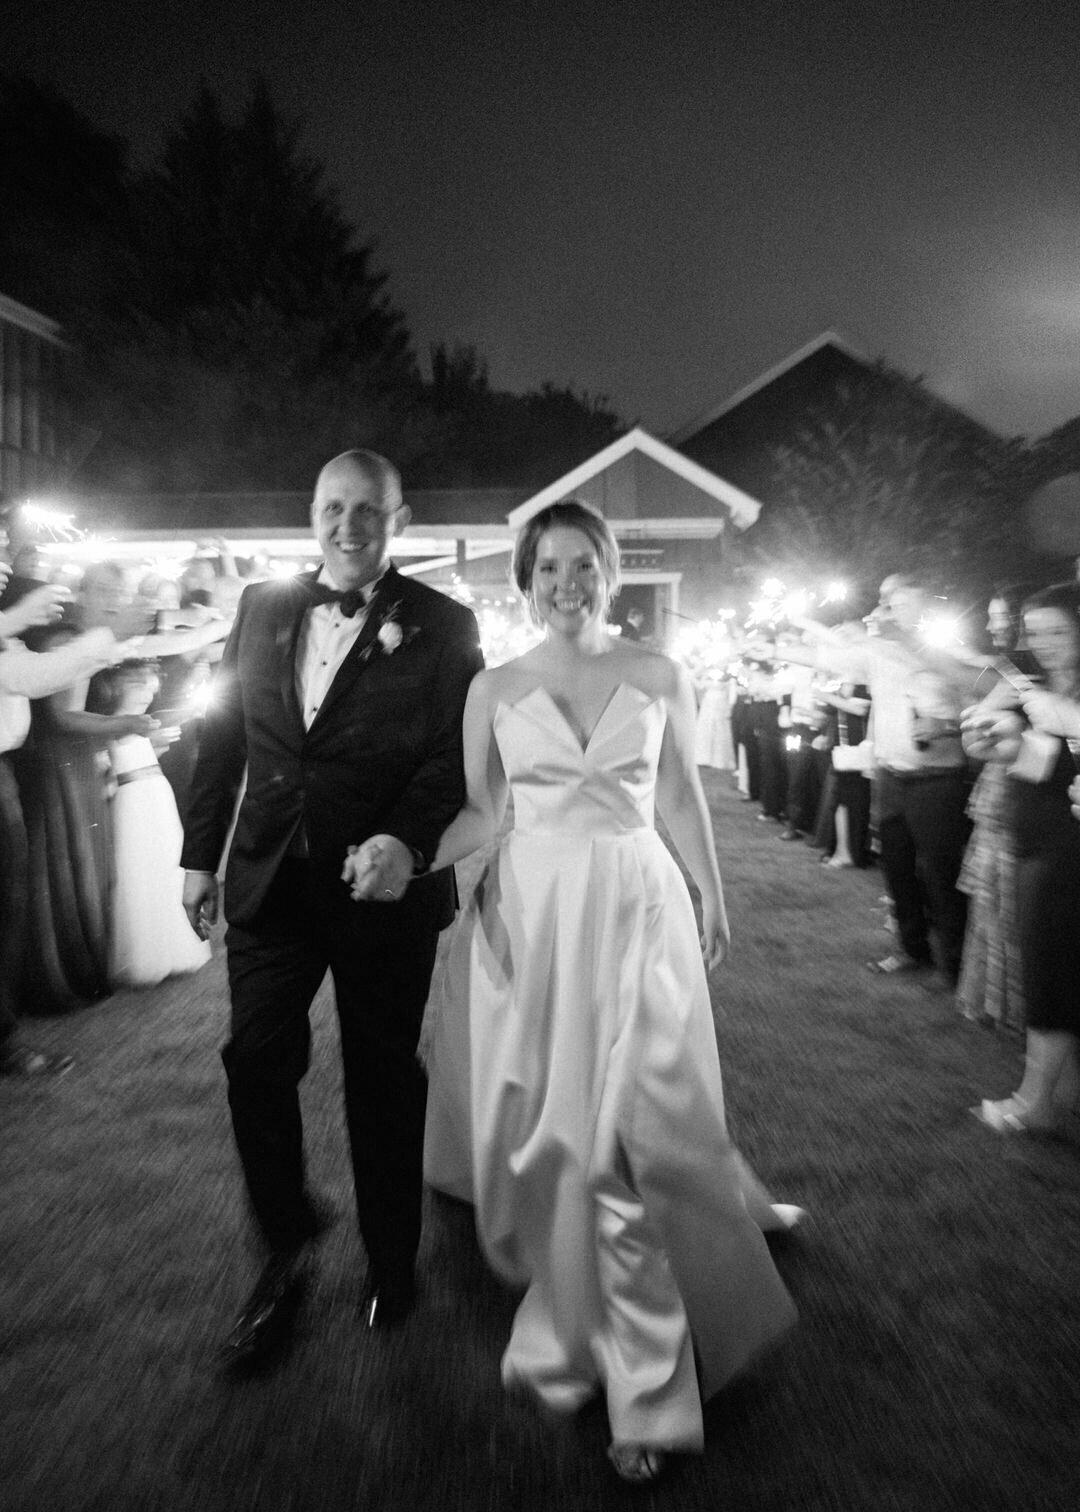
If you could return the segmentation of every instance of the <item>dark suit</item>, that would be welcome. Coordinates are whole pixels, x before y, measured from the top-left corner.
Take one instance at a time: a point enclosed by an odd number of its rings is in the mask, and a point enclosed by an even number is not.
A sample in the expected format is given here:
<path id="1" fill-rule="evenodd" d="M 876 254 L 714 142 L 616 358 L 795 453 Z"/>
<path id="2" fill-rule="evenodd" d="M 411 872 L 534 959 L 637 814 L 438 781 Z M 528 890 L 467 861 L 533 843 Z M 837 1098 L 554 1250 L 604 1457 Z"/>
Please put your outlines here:
<path id="1" fill-rule="evenodd" d="M 314 1233 L 317 1221 L 305 1188 L 298 1084 L 309 1063 L 309 1005 L 328 968 L 333 975 L 341 1035 L 346 1104 L 360 1228 L 375 1273 L 411 1268 L 419 1238 L 422 1147 L 426 1083 L 415 1054 L 439 932 L 452 918 L 455 899 L 452 871 L 415 878 L 398 903 L 354 903 L 340 878 L 347 845 L 381 832 L 395 836 L 430 860 L 441 833 L 464 801 L 461 725 L 467 687 L 482 663 L 475 619 L 466 607 L 388 567 L 356 639 L 309 730 L 305 730 L 296 690 L 296 648 L 310 599 L 308 577 L 247 588 L 215 679 L 190 798 L 182 863 L 188 870 L 216 870 L 246 763 L 247 779 L 228 859 L 224 898 L 232 1014 L 230 1038 L 223 1053 L 235 1134 L 257 1223 L 272 1250 L 289 1250 Z M 398 627 L 401 642 L 387 651 L 377 633 L 388 618 Z"/>

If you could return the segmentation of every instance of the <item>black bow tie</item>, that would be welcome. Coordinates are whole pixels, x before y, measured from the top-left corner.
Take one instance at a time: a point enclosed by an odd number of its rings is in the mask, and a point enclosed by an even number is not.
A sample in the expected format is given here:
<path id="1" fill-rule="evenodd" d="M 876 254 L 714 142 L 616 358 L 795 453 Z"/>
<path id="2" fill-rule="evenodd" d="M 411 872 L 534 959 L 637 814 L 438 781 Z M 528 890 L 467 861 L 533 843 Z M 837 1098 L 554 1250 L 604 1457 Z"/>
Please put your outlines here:
<path id="1" fill-rule="evenodd" d="M 342 617 L 353 618 L 358 611 L 366 606 L 366 599 L 362 588 L 343 591 L 336 590 L 318 581 L 314 581 L 309 584 L 309 595 L 314 606 L 330 603 L 337 603 Z"/>

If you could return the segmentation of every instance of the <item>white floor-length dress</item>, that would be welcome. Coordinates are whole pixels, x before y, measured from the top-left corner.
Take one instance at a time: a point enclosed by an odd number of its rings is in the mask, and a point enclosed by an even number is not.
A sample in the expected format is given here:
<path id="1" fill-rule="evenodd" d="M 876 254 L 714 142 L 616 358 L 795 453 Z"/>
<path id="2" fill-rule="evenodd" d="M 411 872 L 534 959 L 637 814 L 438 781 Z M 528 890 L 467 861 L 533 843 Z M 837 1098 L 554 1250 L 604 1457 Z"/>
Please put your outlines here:
<path id="1" fill-rule="evenodd" d="M 692 1450 L 702 1444 L 701 1402 L 789 1329 L 795 1313 L 754 1217 L 767 1224 L 770 1201 L 728 1140 L 714 1027 L 692 904 L 680 871 L 653 827 L 654 787 L 666 717 L 663 704 L 625 682 L 616 689 L 585 750 L 550 697 L 540 686 L 496 711 L 494 731 L 514 799 L 514 825 L 467 902 L 451 946 L 431 1047 L 426 1173 L 433 1186 L 474 1203 L 480 1241 L 496 1273 L 525 1290 L 503 1361 L 504 1380 L 529 1384 L 551 1407 L 572 1409 L 602 1388 L 615 1440 Z"/>
<path id="2" fill-rule="evenodd" d="M 117 786 L 112 807 L 114 866 L 110 952 L 110 978 L 116 985 L 153 986 L 171 975 L 195 971 L 211 959 L 211 944 L 196 937 L 182 908 L 183 874 L 180 865 L 182 830 L 172 790 L 160 767 L 149 738 L 128 736 L 110 745 L 110 758 Z"/>

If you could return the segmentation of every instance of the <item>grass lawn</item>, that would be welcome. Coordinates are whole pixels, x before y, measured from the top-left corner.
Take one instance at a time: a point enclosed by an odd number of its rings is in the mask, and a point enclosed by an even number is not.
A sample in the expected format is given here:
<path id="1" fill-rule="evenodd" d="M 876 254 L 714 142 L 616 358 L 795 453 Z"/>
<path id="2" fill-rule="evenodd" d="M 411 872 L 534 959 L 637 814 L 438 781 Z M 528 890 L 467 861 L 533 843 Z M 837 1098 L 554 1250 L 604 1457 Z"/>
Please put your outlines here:
<path id="1" fill-rule="evenodd" d="M 728 777 L 708 776 L 736 944 L 715 982 L 718 1032 L 733 1136 L 778 1197 L 808 1207 L 811 1221 L 776 1256 L 802 1315 L 799 1329 L 772 1361 L 709 1404 L 705 1455 L 679 1460 L 655 1490 L 624 1489 L 605 1464 L 606 1420 L 598 1408 L 562 1422 L 501 1391 L 497 1369 L 514 1302 L 484 1271 L 466 1208 L 432 1199 L 422 1248 L 423 1305 L 398 1335 L 371 1338 L 357 1324 L 363 1256 L 352 1227 L 333 1012 L 325 989 L 316 1006 L 313 1065 L 304 1088 L 312 1178 L 340 1209 L 291 1356 L 275 1374 L 235 1386 L 216 1376 L 212 1356 L 254 1272 L 229 1132 L 218 1051 L 227 1023 L 222 953 L 197 978 L 115 997 L 86 1014 L 28 1025 L 37 1043 L 74 1052 L 76 1070 L 49 1086 L 0 1082 L 0 1501 L 1 1512 L 429 1512 L 573 1512 L 636 1505 L 700 1512 L 887 1512 L 1075 1512 L 1080 1499 L 1080 1143 L 997 1138 L 966 1111 L 982 1095 L 1004 1096 L 1019 1080 L 1020 1041 L 965 1024 L 946 1000 L 864 970 L 887 949 L 876 873 L 831 872 L 736 800 Z"/>

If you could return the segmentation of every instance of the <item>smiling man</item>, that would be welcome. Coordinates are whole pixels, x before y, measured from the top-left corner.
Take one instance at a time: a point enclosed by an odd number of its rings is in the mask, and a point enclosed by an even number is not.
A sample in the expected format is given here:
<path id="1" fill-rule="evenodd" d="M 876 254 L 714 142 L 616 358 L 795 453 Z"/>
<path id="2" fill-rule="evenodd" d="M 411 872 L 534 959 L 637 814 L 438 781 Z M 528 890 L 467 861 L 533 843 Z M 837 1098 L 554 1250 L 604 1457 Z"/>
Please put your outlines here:
<path id="1" fill-rule="evenodd" d="M 358 1220 L 368 1259 L 367 1323 L 378 1326 L 401 1322 L 414 1305 L 426 1083 L 415 1053 L 440 930 L 452 919 L 455 897 L 452 874 L 425 875 L 439 837 L 464 800 L 460 724 L 467 689 L 481 662 L 475 617 L 459 603 L 398 573 L 389 560 L 390 544 L 410 519 L 395 468 L 373 452 L 349 451 L 326 464 L 316 484 L 311 517 L 324 560 L 319 572 L 246 588 L 218 673 L 191 793 L 185 840 L 185 907 L 203 938 L 218 915 L 217 869 L 246 767 L 247 776 L 225 872 L 226 941 L 232 1009 L 230 1036 L 224 1051 L 234 1132 L 253 1214 L 268 1257 L 262 1273 L 223 1348 L 230 1368 L 259 1363 L 286 1337 L 309 1274 L 310 1250 L 324 1220 L 306 1185 L 298 1086 L 309 1064 L 309 1006 L 329 968 L 335 987 Z M 348 850 L 365 842 L 369 864 L 351 892 L 341 877 Z"/>

